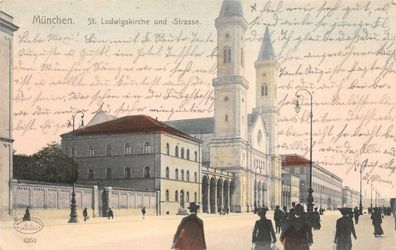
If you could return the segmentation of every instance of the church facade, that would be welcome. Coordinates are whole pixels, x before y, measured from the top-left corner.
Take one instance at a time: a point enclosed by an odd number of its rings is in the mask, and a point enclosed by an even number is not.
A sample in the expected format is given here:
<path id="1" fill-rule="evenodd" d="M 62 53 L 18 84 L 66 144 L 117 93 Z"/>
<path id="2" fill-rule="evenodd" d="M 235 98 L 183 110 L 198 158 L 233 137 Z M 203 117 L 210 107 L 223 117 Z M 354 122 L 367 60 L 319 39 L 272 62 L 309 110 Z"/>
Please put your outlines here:
<path id="1" fill-rule="evenodd" d="M 208 118 L 172 121 L 166 123 L 203 140 L 202 153 L 203 166 L 229 171 L 234 174 L 235 189 L 232 194 L 231 212 L 244 212 L 251 211 L 256 206 L 266 206 L 272 208 L 281 203 L 281 161 L 276 148 L 276 101 L 277 97 L 276 84 L 278 66 L 275 60 L 275 56 L 268 28 L 266 29 L 255 66 L 256 71 L 255 94 L 255 107 L 252 113 L 248 113 L 247 100 L 250 85 L 245 77 L 245 45 L 245 33 L 247 29 L 247 22 L 243 16 L 242 7 L 240 1 L 234 0 L 224 0 L 218 17 L 215 21 L 217 32 L 217 45 L 219 53 L 217 60 L 217 77 L 213 79 L 214 95 L 214 118 Z M 211 190 L 210 180 L 204 175 L 202 181 L 204 191 L 206 181 L 209 183 L 209 190 Z M 212 196 L 212 191 L 207 193 L 203 192 L 203 197 Z"/>

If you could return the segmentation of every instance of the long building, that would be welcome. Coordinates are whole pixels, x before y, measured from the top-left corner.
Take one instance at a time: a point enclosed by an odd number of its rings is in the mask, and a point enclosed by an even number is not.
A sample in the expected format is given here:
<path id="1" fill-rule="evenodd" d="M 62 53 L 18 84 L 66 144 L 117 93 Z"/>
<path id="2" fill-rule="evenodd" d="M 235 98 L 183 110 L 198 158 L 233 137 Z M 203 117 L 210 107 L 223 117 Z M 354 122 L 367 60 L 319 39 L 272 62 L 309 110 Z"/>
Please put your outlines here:
<path id="1" fill-rule="evenodd" d="M 314 207 L 320 207 L 325 209 L 332 210 L 342 207 L 342 179 L 324 168 L 314 163 L 312 167 L 312 184 L 314 203 Z M 310 169 L 309 160 L 299 155 L 282 155 L 282 169 L 286 170 L 290 173 L 299 177 L 300 179 L 300 202 L 306 205 L 308 196 Z"/>

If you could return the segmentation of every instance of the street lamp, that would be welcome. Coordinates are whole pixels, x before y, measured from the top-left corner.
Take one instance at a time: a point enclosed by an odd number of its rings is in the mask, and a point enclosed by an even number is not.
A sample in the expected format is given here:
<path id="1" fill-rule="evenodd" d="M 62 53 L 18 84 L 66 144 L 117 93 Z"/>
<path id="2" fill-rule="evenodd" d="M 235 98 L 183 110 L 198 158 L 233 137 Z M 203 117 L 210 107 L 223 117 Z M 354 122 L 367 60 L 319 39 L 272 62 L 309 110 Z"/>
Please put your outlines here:
<path id="1" fill-rule="evenodd" d="M 75 119 L 78 114 L 82 115 L 81 116 L 81 126 L 84 126 L 83 120 L 84 116 L 84 113 L 81 111 L 77 111 L 72 117 L 73 138 L 73 149 L 72 153 L 73 161 L 73 183 L 72 192 L 71 207 L 70 218 L 68 222 L 69 223 L 76 223 L 78 222 L 77 215 L 77 208 L 75 196 L 75 184 L 76 180 L 75 175 L 75 151 L 76 153 L 75 146 Z"/>
<path id="2" fill-rule="evenodd" d="M 370 189 L 371 193 L 370 198 L 371 205 L 370 203 L 371 208 L 371 212 L 372 212 L 373 206 L 373 199 L 372 195 L 373 191 L 372 193 L 373 189 L 372 184 L 373 183 L 371 180 L 371 188 L 370 186 L 371 190 Z"/>
<path id="3" fill-rule="evenodd" d="M 257 183 L 257 169 L 261 166 L 257 163 L 259 162 L 256 162 L 257 166 L 255 168 L 255 182 L 254 186 L 255 184 L 254 191 L 254 212 L 258 211 L 256 210 L 257 208 L 257 195 L 258 191 L 257 188 L 258 190 Z"/>
<path id="4" fill-rule="evenodd" d="M 313 191 L 312 186 L 312 140 L 312 133 L 313 115 L 313 111 L 312 106 L 313 108 L 312 96 L 311 92 L 306 89 L 301 88 L 303 89 L 298 89 L 295 94 L 297 98 L 295 109 L 296 113 L 300 113 L 299 112 L 301 108 L 299 103 L 299 99 L 300 97 L 299 92 L 304 91 L 309 94 L 310 98 L 310 158 L 309 162 L 310 166 L 309 183 L 308 195 L 307 202 L 307 209 L 308 213 L 312 213 L 313 211 L 313 200 L 314 200 L 312 195 Z"/>
<path id="5" fill-rule="evenodd" d="M 363 209 L 362 202 L 362 173 L 364 168 L 363 167 L 364 165 L 363 164 L 367 164 L 367 159 L 362 165 L 359 170 L 360 174 L 360 194 L 359 207 L 359 211 L 360 215 L 363 215 L 362 210 Z M 357 171 L 357 167 L 355 165 L 355 171 Z"/>

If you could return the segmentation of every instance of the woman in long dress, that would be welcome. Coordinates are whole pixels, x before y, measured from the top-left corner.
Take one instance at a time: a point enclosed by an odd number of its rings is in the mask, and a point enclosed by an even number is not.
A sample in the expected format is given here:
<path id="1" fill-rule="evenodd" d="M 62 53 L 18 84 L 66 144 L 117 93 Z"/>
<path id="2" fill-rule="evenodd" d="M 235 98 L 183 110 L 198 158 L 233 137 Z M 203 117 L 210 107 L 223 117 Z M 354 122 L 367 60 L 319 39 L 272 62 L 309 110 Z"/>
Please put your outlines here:
<path id="1" fill-rule="evenodd" d="M 376 207 L 375 206 L 374 211 L 371 216 L 372 222 L 372 223 L 374 226 L 374 233 L 375 237 L 379 236 L 384 234 L 381 226 L 382 220 L 381 214 L 378 208 Z"/>

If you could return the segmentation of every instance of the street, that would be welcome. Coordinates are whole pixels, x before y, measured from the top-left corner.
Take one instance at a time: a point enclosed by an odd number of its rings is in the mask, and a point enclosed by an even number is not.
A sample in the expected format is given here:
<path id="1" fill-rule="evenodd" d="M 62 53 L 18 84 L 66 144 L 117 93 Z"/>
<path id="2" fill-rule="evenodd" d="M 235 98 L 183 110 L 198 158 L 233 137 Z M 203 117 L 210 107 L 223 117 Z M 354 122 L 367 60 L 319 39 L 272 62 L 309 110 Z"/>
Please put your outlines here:
<path id="1" fill-rule="evenodd" d="M 29 235 L 20 233 L 15 230 L 11 221 L 2 224 L 0 231 L 0 250 L 16 249 L 20 250 L 25 249 L 93 249 L 97 250 L 118 249 L 170 249 L 172 244 L 173 236 L 182 217 L 174 216 L 166 216 L 156 217 L 138 217 L 115 217 L 114 221 L 106 218 L 95 218 L 85 222 L 80 219 L 79 224 L 68 224 L 66 220 L 58 220 L 44 221 L 44 228 L 38 233 Z M 198 215 L 203 219 L 207 246 L 208 250 L 235 249 L 249 250 L 251 246 L 251 240 L 254 223 L 259 217 L 253 214 L 234 214 L 223 216 L 222 215 Z M 382 237 L 374 238 L 371 221 L 368 215 L 363 215 L 360 220 L 359 224 L 355 226 L 358 239 L 353 241 L 353 249 L 366 250 L 396 250 L 396 237 L 393 217 L 388 216 L 384 218 L 382 226 L 385 233 Z M 322 219 L 322 228 L 318 231 L 313 231 L 314 243 L 310 249 L 314 250 L 332 250 L 335 230 L 336 219 L 340 217 L 339 212 L 326 212 Z M 277 245 L 280 249 L 284 249 L 278 240 Z M 273 214 L 269 213 L 267 217 L 273 220 Z M 24 241 L 36 241 L 29 243 L 24 243 Z"/>

